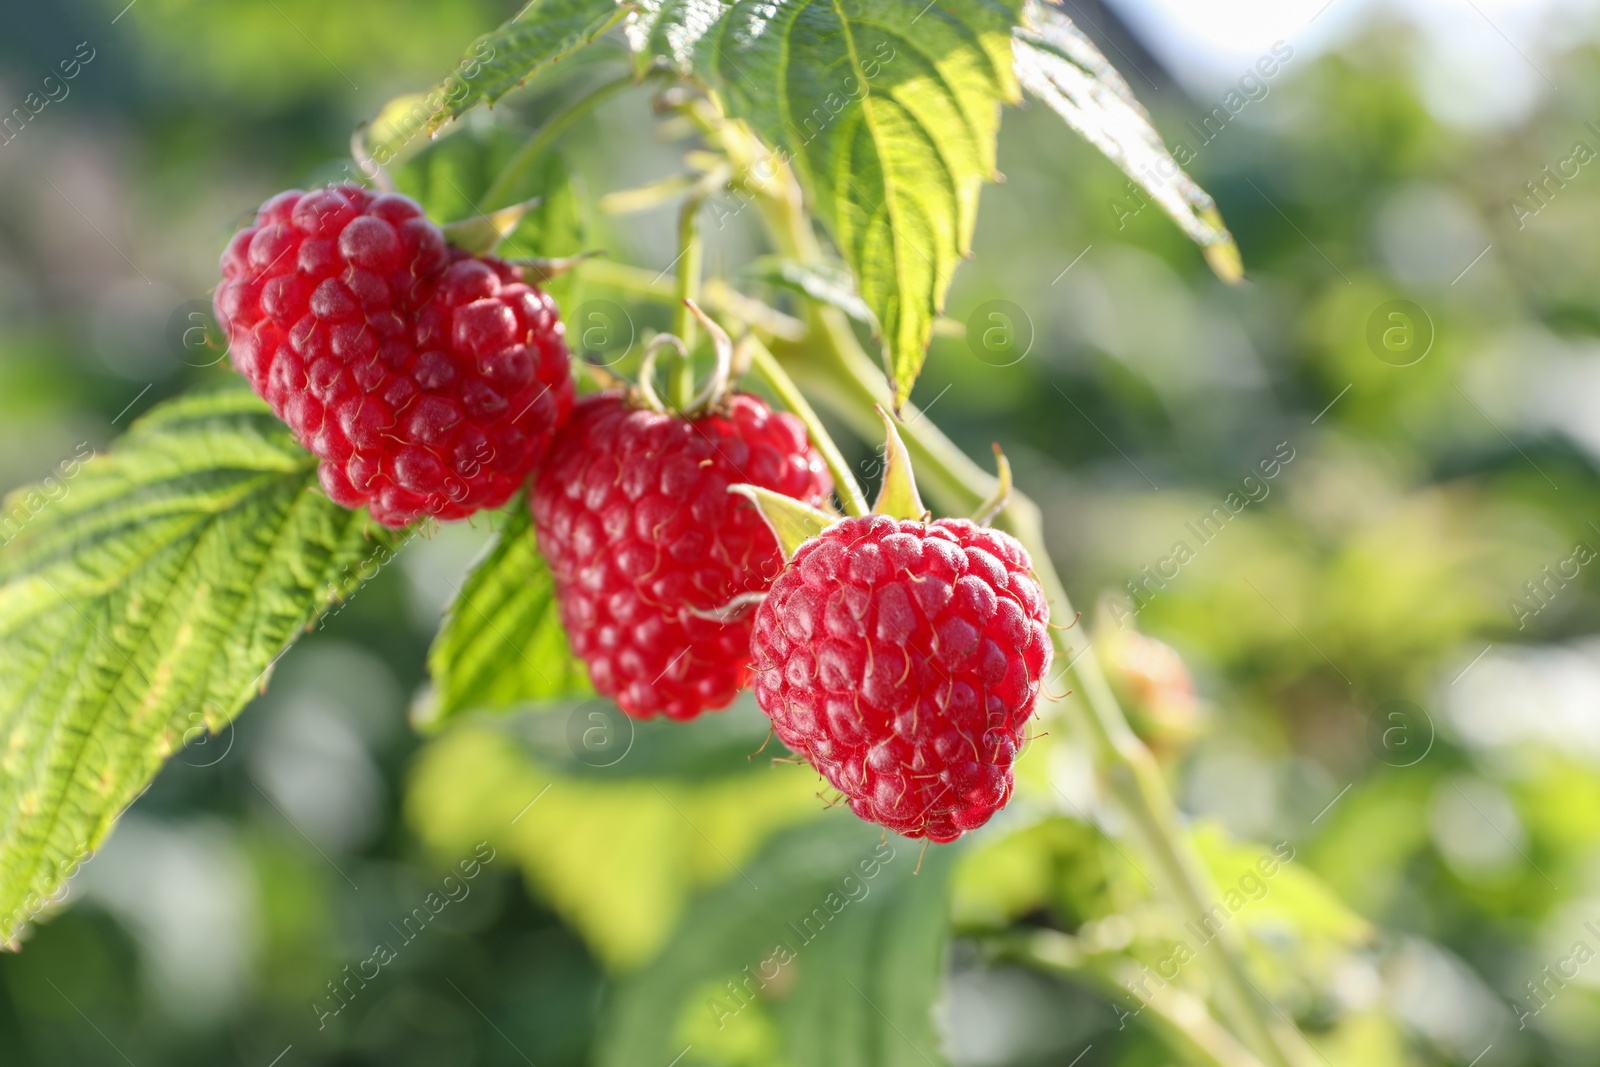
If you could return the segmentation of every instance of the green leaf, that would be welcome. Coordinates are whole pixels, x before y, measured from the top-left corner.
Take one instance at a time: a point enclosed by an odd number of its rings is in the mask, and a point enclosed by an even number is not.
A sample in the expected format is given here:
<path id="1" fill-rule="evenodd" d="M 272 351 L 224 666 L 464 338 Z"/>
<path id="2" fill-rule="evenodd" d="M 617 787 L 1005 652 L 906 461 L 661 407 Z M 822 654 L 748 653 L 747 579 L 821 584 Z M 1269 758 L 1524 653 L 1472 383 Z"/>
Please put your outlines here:
<path id="1" fill-rule="evenodd" d="M 949 929 L 947 893 L 953 848 L 934 848 L 919 863 L 922 847 L 847 818 L 831 818 L 792 829 L 772 838 L 755 858 L 741 865 L 743 874 L 696 899 L 672 939 L 649 966 L 620 983 L 612 1001 L 597 1062 L 603 1067 L 672 1061 L 690 1043 L 709 1054 L 757 1017 L 773 1019 L 781 1030 L 785 1056 L 763 1056 L 761 1062 L 781 1061 L 796 1067 L 924 1067 L 942 1062 L 930 1012 L 943 978 L 943 957 Z"/>
<path id="2" fill-rule="evenodd" d="M 1149 116 L 1121 76 L 1070 19 L 1050 4 L 1029 0 L 1024 7 L 1024 25 L 1017 29 L 1014 44 L 1016 77 L 1023 87 L 1059 114 L 1076 131 L 1111 160 L 1154 199 L 1203 250 L 1214 271 L 1226 281 L 1237 281 L 1243 276 L 1242 262 L 1233 238 L 1223 226 L 1213 200 L 1182 169 L 1166 149 Z"/>
<path id="3" fill-rule="evenodd" d="M 975 0 L 927 5 L 900 0 L 805 0 L 779 5 L 753 0 L 640 0 L 627 28 L 630 45 L 643 56 L 660 58 L 718 91 L 731 117 L 743 120 L 782 158 L 793 161 L 820 216 L 858 280 L 860 295 L 882 326 L 887 368 L 897 407 L 910 395 L 956 265 L 969 253 L 981 183 L 993 179 L 1001 102 L 1018 99 L 1010 41 L 1021 0 Z"/>
<path id="4" fill-rule="evenodd" d="M 316 461 L 240 380 L 158 406 L 106 455 L 94 458 L 63 483 L 0 554 L 0 917 L 0 940 L 12 938 L 108 833 L 118 813 L 144 789 L 168 755 L 205 729 L 218 730 L 262 687 L 277 656 L 333 602 L 348 595 L 392 555 L 400 536 L 330 502 L 317 487 Z M 9 496 L 6 513 L 40 492 L 27 488 Z"/>
<path id="5" fill-rule="evenodd" d="M 814 941 L 815 951 L 800 970 L 795 989 L 779 1016 L 790 1061 L 796 1067 L 926 1067 L 944 1062 L 931 1011 L 941 989 L 950 927 L 949 884 L 956 848 L 936 847 L 920 858 L 920 870 L 912 875 L 921 846 L 896 840 L 896 866 L 881 889 L 844 908 L 836 927 Z"/>
<path id="6" fill-rule="evenodd" d="M 419 725 L 436 730 L 463 712 L 482 709 L 504 709 L 527 703 L 585 696 L 592 692 L 583 666 L 572 653 L 558 615 L 552 578 L 538 550 L 526 499 L 520 495 L 507 510 L 503 524 L 461 587 L 430 650 L 428 661 L 435 691 Z"/>
<path id="7" fill-rule="evenodd" d="M 532 167 L 525 187 L 514 191 L 515 195 L 540 197 L 539 202 L 505 244 L 502 254 L 516 258 L 560 258 L 585 253 L 588 228 L 582 200 L 564 161 L 559 155 L 551 154 L 543 157 Z M 538 283 L 563 310 L 574 314 L 581 303 L 581 270 L 572 270 Z"/>
<path id="8" fill-rule="evenodd" d="M 749 759 L 760 737 L 739 751 L 720 744 L 720 762 L 711 751 L 645 751 L 667 742 L 672 728 L 696 729 L 681 723 L 648 730 L 598 697 L 565 714 L 468 720 L 429 742 L 413 765 L 406 803 L 408 823 L 433 852 L 446 858 L 487 839 L 521 869 L 531 889 L 583 937 L 597 959 L 612 971 L 636 967 L 653 958 L 672 934 L 690 897 L 709 884 L 743 881 L 752 854 L 777 828 L 816 819 L 824 803 L 816 796 L 821 780 L 810 768 Z M 535 723 L 562 729 L 569 756 L 557 766 L 534 758 L 524 736 Z M 738 713 L 746 728 L 759 733 L 760 711 L 750 705 L 703 719 Z M 602 752 L 585 738 L 590 729 L 612 733 Z M 634 766 L 662 768 L 676 755 L 683 761 L 660 773 L 634 773 Z M 574 770 L 573 755 L 595 762 Z"/>
<path id="9" fill-rule="evenodd" d="M 615 0 L 531 0 L 517 15 L 496 30 L 475 40 L 454 71 L 427 95 L 430 115 L 425 129 L 430 135 L 448 122 L 481 103 L 491 104 L 550 65 L 591 43 L 628 14 L 628 8 Z"/>
<path id="10" fill-rule="evenodd" d="M 497 125 L 484 130 L 464 131 L 436 142 L 391 172 L 400 191 L 415 198 L 433 219 L 446 224 L 476 217 L 485 204 L 485 195 L 498 175 L 516 158 L 528 135 Z M 585 252 L 585 222 L 582 203 L 562 157 L 552 152 L 537 158 L 507 192 L 512 201 L 536 201 L 502 242 L 496 254 L 509 259 L 560 258 Z M 567 312 L 576 308 L 580 300 L 578 270 L 538 283 Z"/>
<path id="11" fill-rule="evenodd" d="M 537 199 L 531 199 L 484 214 L 446 224 L 441 227 L 448 245 L 480 256 L 497 254 L 508 237 L 520 227 L 526 217 L 537 204 Z"/>
<path id="12" fill-rule="evenodd" d="M 778 257 L 764 257 L 752 263 L 743 273 L 748 279 L 793 291 L 838 309 L 860 322 L 877 329 L 876 318 L 859 295 L 853 277 L 842 263 L 830 260 L 819 263 L 803 263 Z"/>

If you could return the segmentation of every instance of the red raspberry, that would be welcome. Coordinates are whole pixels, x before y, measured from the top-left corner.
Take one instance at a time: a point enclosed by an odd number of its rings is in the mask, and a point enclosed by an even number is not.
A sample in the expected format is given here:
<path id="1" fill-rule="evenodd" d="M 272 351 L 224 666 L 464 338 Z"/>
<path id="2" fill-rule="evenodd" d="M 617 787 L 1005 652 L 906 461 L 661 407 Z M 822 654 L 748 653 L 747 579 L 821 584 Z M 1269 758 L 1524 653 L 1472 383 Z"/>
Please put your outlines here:
<path id="1" fill-rule="evenodd" d="M 787 747 L 806 758 L 845 796 L 856 815 L 907 836 L 946 842 L 982 825 L 1011 798 L 1013 765 L 1051 657 L 1047 606 L 1025 549 L 1010 535 L 963 520 L 911 521 L 871 515 L 841 520 L 801 546 L 757 611 L 752 642 L 756 698 Z"/>
<path id="2" fill-rule="evenodd" d="M 450 521 L 505 502 L 538 463 L 572 402 L 568 355 L 554 304 L 507 263 L 447 250 L 442 233 L 410 199 L 343 184 L 309 193 L 283 192 L 263 205 L 254 224 L 235 236 L 224 255 L 215 310 L 228 333 L 233 364 L 320 460 L 319 478 L 330 498 L 347 507 L 369 506 L 375 520 L 400 527 L 426 514 Z"/>
<path id="3" fill-rule="evenodd" d="M 539 544 L 554 576 L 562 619 L 576 654 L 586 662 L 592 683 L 631 716 L 685 719 L 728 704 L 749 679 L 750 612 L 721 621 L 696 612 L 716 612 L 741 595 L 763 592 L 784 566 L 780 546 L 752 504 L 728 491 L 730 484 L 749 483 L 821 506 L 828 498 L 833 482 L 797 417 L 772 411 L 757 397 L 734 393 L 710 413 L 690 420 L 634 406 L 617 393 L 581 398 L 536 480 L 531 501 Z"/>

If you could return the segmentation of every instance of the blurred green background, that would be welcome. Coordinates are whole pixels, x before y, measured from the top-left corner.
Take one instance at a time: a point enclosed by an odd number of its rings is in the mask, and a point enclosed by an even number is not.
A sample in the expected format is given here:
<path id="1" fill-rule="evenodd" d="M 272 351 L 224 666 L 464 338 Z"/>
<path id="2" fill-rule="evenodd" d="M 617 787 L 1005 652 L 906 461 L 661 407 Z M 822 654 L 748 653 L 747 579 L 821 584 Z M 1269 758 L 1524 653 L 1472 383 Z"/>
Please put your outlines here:
<path id="1" fill-rule="evenodd" d="M 1192 4 L 1185 18 L 1221 28 L 1207 38 L 1156 3 L 1066 7 L 1126 75 L 1238 236 L 1250 280 L 1224 287 L 1172 225 L 1043 107 L 1008 113 L 1000 145 L 1005 182 L 985 190 L 975 256 L 958 275 L 948 314 L 914 398 L 975 457 L 997 439 L 1046 513 L 1056 560 L 1188 815 L 1224 890 L 1277 842 L 1295 857 L 1242 916 L 1261 988 L 1295 1017 L 1329 1064 L 1592 1064 L 1600 1041 L 1600 766 L 1600 476 L 1600 169 L 1600 5 L 1424 4 L 1406 11 L 1318 0 L 1266 38 L 1241 4 Z M 73 883 L 70 903 L 0 961 L 0 1063 L 11 1064 L 621 1064 L 659 1030 L 691 1065 L 783 1063 L 787 991 L 775 987 L 718 1026 L 717 999 L 748 962 L 735 931 L 743 883 L 783 886 L 800 916 L 877 844 L 799 768 L 751 758 L 766 730 L 750 705 L 683 729 L 627 726 L 599 703 L 467 721 L 425 740 L 408 724 L 439 615 L 489 531 L 482 522 L 413 541 L 356 598 L 292 651 L 237 727 L 180 752 Z M 0 15 L 0 114 L 39 98 L 0 138 L 0 490 L 41 480 L 161 399 L 214 376 L 177 339 L 213 283 L 230 232 L 270 193 L 337 177 L 353 125 L 445 74 L 470 41 L 515 10 L 502 1 L 65 0 Z M 1017 803 L 960 849 L 935 851 L 911 880 L 917 848 L 899 840 L 875 898 L 937 923 L 944 899 L 918 887 L 953 863 L 955 938 L 942 976 L 923 965 L 944 1055 L 958 1067 L 1183 1062 L 1106 982 L 1009 960 L 1006 932 L 1055 930 L 1072 951 L 1109 961 L 1160 958 L 1162 919 L 1073 738 L 1051 736 L 1024 757 Z M 656 270 L 673 257 L 671 209 L 604 219 L 597 198 L 678 171 L 687 143 L 655 129 L 644 91 L 617 97 L 561 143 L 596 248 Z M 593 74 L 582 58 L 467 124 L 523 132 Z M 733 198 L 717 208 L 709 264 L 733 277 L 760 248 Z M 801 974 L 848 974 L 835 942 L 802 957 Z M 381 942 L 402 946 L 371 980 L 346 984 Z M 1197 695 L 1161 649 L 1134 638 L 1132 625 L 1181 652 Z M 666 318 L 629 307 L 630 334 Z M 420 934 L 401 929 L 419 905 L 431 913 Z"/>

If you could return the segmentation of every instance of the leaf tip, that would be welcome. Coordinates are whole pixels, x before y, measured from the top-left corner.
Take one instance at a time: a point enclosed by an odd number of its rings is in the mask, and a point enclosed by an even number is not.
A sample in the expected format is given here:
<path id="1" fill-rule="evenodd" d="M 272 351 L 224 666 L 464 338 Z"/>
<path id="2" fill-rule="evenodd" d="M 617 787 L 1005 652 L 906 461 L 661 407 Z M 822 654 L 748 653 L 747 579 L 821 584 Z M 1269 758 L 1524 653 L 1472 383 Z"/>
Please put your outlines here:
<path id="1" fill-rule="evenodd" d="M 1241 284 L 1245 279 L 1242 255 L 1231 237 L 1205 247 L 1203 251 L 1204 257 L 1214 273 L 1223 281 L 1231 285 Z"/>

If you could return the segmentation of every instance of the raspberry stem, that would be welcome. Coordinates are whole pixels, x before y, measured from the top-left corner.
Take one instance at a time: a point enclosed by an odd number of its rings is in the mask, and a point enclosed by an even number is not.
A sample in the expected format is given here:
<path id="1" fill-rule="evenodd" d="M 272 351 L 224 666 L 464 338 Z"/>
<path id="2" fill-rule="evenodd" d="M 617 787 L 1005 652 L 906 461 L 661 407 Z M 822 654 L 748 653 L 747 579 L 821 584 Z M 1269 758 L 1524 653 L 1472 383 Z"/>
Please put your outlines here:
<path id="1" fill-rule="evenodd" d="M 1260 1067 L 1260 1061 L 1214 1018 L 1201 999 L 1176 986 L 1167 985 L 1147 1000 L 1133 994 L 1112 967 L 1072 936 L 1059 931 L 1043 929 L 1019 932 L 978 933 L 978 940 L 991 959 L 997 962 L 1013 961 L 1070 978 L 1088 977 L 1111 1002 L 1128 1004 L 1128 1010 L 1122 1013 L 1119 1030 L 1128 1018 L 1142 1015 L 1149 1008 L 1148 1024 L 1190 1055 L 1194 1062 L 1213 1067 Z"/>
<path id="2" fill-rule="evenodd" d="M 692 300 L 686 298 L 683 303 L 696 321 L 704 328 L 711 339 L 715 356 L 712 370 L 703 388 L 679 409 L 687 417 L 694 418 L 712 409 L 724 399 L 730 387 L 734 354 L 734 347 L 729 335 Z M 683 363 L 690 368 L 689 387 L 693 389 L 692 362 L 686 358 Z"/>
<path id="3" fill-rule="evenodd" d="M 752 368 L 788 410 L 803 421 L 813 445 L 822 455 L 835 482 L 835 490 L 845 514 L 856 518 L 868 514 L 868 506 L 864 495 L 847 462 L 808 401 L 767 347 L 751 334 L 743 341 L 752 355 Z"/>
<path id="4" fill-rule="evenodd" d="M 654 336 L 647 345 L 639 369 L 636 389 L 639 397 L 647 408 L 659 414 L 666 414 L 666 407 L 656 390 L 655 379 L 657 352 L 664 347 L 674 348 L 681 362 L 688 362 L 687 351 L 681 338 L 673 334 L 664 333 Z"/>
<path id="5" fill-rule="evenodd" d="M 983 525 L 989 525 L 993 523 L 1009 502 L 1013 487 L 1011 466 L 997 442 L 992 447 L 995 455 L 997 468 L 997 485 L 995 491 L 981 503 L 973 514 L 973 521 Z"/>
<path id="6" fill-rule="evenodd" d="M 519 149 L 499 172 L 478 203 L 489 209 L 515 196 L 531 167 L 559 136 L 610 97 L 625 88 L 638 83 L 631 72 L 599 85 L 547 119 Z"/>
<path id="7" fill-rule="evenodd" d="M 683 341 L 686 355 L 675 371 L 672 389 L 673 404 L 686 413 L 694 395 L 694 366 L 692 357 L 697 344 L 696 315 L 692 313 L 695 301 L 700 298 L 701 278 L 703 270 L 704 246 L 699 223 L 701 211 L 706 200 L 725 184 L 729 173 L 725 167 L 717 166 L 703 175 L 688 192 L 680 208 L 678 227 L 679 254 L 676 260 L 676 295 L 678 303 L 674 315 L 674 330 Z"/>

